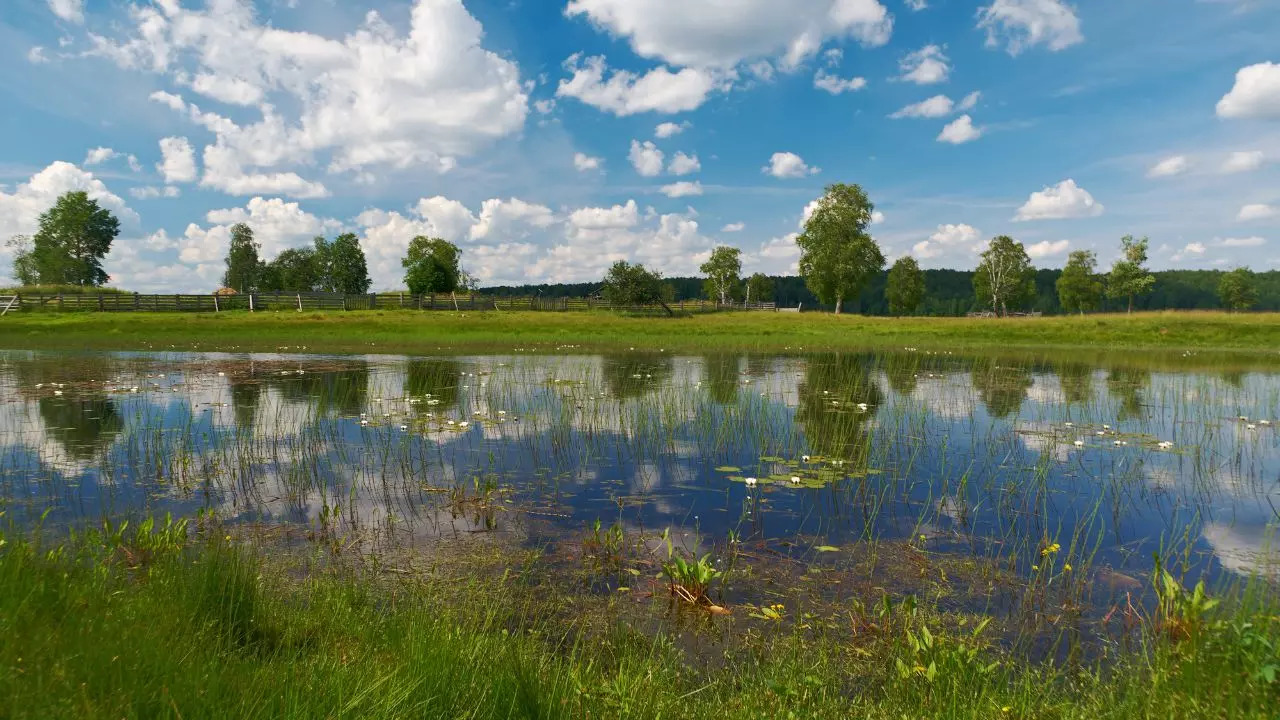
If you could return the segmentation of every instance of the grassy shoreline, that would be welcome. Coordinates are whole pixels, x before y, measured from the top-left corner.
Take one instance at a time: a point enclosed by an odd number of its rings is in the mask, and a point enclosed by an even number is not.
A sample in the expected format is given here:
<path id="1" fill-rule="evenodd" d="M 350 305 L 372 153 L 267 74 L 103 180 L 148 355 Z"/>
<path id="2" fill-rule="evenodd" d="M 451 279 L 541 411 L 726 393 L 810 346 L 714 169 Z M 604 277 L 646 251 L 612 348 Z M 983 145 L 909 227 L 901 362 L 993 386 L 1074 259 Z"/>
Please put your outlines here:
<path id="1" fill-rule="evenodd" d="M 1118 350 L 1214 350 L 1273 354 L 1280 350 L 1280 314 L 1233 314 L 1214 312 L 1173 312 L 1008 319 L 930 318 L 895 318 L 779 313 L 723 313 L 673 318 L 635 318 L 600 312 L 422 312 L 387 310 L 343 312 L 230 312 L 218 314 L 119 313 L 17 313 L 0 319 L 0 348 L 21 349 L 272 351 L 283 348 L 306 352 L 422 354 L 450 350 L 556 349 L 567 345 L 586 350 L 664 349 L 668 351 L 795 351 L 850 350 L 909 346 L 945 350 L 996 348 Z"/>
<path id="2" fill-rule="evenodd" d="M 11 718 L 204 717 L 450 717 L 489 718 L 692 717 L 1218 718 L 1271 717 L 1280 697 L 1274 649 L 1278 640 L 1273 603 L 1244 603 L 1202 615 L 1180 614 L 1146 620 L 1134 643 L 1112 649 L 1104 661 L 1028 664 L 987 644 L 981 627 L 954 622 L 925 603 L 883 607 L 873 597 L 830 624 L 805 616 L 789 622 L 744 624 L 745 619 L 713 618 L 695 609 L 673 612 L 656 593 L 650 612 L 663 628 L 650 635 L 613 614 L 609 598 L 583 595 L 521 576 L 537 574 L 536 565 L 510 566 L 488 549 L 490 568 L 510 567 L 496 576 L 425 569 L 391 574 L 352 564 L 315 568 L 302 579 L 267 560 L 275 553 L 238 543 L 214 526 L 190 534 L 184 524 L 143 523 L 135 529 L 109 528 L 55 544 L 12 536 L 0 549 L 0 714 Z M 718 660 L 690 663 L 690 642 L 709 643 Z"/>

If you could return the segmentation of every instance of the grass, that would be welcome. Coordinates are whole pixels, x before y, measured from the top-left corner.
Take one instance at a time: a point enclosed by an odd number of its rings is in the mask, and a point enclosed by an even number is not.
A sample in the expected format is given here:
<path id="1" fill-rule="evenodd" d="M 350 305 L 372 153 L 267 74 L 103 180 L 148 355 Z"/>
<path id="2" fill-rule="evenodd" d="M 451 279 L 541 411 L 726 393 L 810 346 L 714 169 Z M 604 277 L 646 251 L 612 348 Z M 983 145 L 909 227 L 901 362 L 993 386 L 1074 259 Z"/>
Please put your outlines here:
<path id="1" fill-rule="evenodd" d="M 518 570 L 485 580 L 460 574 L 374 574 L 351 565 L 298 580 L 212 527 L 190 534 L 181 525 L 154 523 L 135 530 L 94 532 L 54 545 L 14 536 L 0 549 L 0 715 L 7 718 L 442 717 L 477 718 L 708 717 L 901 718 L 1273 718 L 1280 703 L 1276 650 L 1280 637 L 1272 605 L 1242 602 L 1205 609 L 1170 633 L 1161 618 L 1152 618 L 1103 667 L 1085 662 L 1060 667 L 1020 662 L 984 642 L 984 631 L 911 602 L 871 602 L 828 624 L 804 617 L 740 629 L 735 618 L 709 618 L 700 610 L 673 611 L 654 601 L 663 630 L 648 636 L 611 617 L 608 599 L 562 595 L 545 583 L 526 581 Z M 711 645 L 714 661 L 692 662 L 696 644 Z"/>
<path id="2" fill-rule="evenodd" d="M 842 350 L 910 345 L 951 350 L 971 348 L 1066 348 L 1093 350 L 1192 349 L 1274 351 L 1280 347 L 1280 314 L 1233 314 L 1214 312 L 1173 312 L 1008 319 L 928 318 L 892 318 L 779 313 L 721 313 L 675 318 L 636 318 L 601 312 L 554 313 L 520 312 L 422 312 L 389 311 L 230 313 L 215 314 L 87 313 L 12 313 L 0 322 L 0 346 L 11 348 L 129 350 L 137 349 L 274 350 L 284 347 L 312 352 L 360 353 L 375 352 L 435 353 L 445 349 L 551 349 L 569 345 L 591 350 L 642 349 L 674 351 L 739 350 Z"/>

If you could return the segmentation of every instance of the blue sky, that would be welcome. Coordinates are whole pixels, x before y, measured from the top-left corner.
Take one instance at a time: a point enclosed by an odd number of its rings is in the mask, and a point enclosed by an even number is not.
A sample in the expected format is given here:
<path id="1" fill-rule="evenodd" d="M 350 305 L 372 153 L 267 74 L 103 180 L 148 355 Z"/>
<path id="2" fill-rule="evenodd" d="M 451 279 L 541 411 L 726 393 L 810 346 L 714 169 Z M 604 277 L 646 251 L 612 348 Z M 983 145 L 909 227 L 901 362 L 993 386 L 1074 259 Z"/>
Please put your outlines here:
<path id="1" fill-rule="evenodd" d="M 596 280 L 614 259 L 638 260 L 670 274 L 692 274 L 716 243 L 742 247 L 747 270 L 784 275 L 796 267 L 795 235 L 809 205 L 831 181 L 863 184 L 880 213 L 871 230 L 890 258 L 912 253 L 926 267 L 972 268 L 978 246 L 999 233 L 1024 241 L 1038 266 L 1060 266 L 1073 249 L 1092 249 L 1109 266 L 1125 233 L 1150 236 L 1155 268 L 1280 268 L 1280 0 L 1126 0 L 1122 2 L 1031 0 L 402 0 L 367 2 L 313 0 L 4 0 L 0 22 L 0 236 L 32 232 L 38 214 L 67 189 L 87 189 L 122 218 L 123 231 L 106 265 L 114 285 L 146 291 L 208 290 L 218 285 L 230 224 L 250 222 L 269 255 L 321 234 L 360 233 L 378 289 L 400 286 L 399 259 L 413 235 L 440 235 L 464 248 L 464 264 L 486 283 Z"/>

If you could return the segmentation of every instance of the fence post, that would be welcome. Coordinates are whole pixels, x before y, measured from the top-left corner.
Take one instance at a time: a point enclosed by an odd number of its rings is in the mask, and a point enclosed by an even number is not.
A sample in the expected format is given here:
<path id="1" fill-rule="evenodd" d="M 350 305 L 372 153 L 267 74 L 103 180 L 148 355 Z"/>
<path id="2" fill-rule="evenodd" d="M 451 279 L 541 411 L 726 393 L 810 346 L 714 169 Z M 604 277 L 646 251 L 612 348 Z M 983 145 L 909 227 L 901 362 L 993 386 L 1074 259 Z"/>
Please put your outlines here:
<path id="1" fill-rule="evenodd" d="M 434 310 L 435 308 L 435 298 L 434 293 L 433 291 L 430 295 L 430 309 Z"/>
<path id="2" fill-rule="evenodd" d="M 298 312 L 302 312 L 303 310 L 302 302 L 300 292 L 296 296 L 297 302 L 297 306 Z"/>
<path id="3" fill-rule="evenodd" d="M 255 311 L 254 293 L 249 293 L 249 308 L 250 312 Z"/>
<path id="4" fill-rule="evenodd" d="M 344 292 L 342 295 L 342 301 L 343 309 L 344 311 L 348 310 L 347 300 L 347 296 Z"/>
<path id="5" fill-rule="evenodd" d="M 134 310 L 136 311 L 140 309 L 140 298 L 139 294 L 135 292 L 134 295 Z"/>

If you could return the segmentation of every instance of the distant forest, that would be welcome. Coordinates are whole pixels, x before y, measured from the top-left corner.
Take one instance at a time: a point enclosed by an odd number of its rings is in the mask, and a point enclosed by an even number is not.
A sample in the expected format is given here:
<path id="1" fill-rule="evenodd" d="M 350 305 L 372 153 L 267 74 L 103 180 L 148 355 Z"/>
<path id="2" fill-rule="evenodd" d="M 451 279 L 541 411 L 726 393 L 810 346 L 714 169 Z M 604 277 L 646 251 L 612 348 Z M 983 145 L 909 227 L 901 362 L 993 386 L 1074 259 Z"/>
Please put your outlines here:
<path id="1" fill-rule="evenodd" d="M 1220 309 L 1218 285 L 1225 272 L 1216 270 L 1172 270 L 1154 272 L 1155 283 L 1151 293 L 1134 299 L 1134 310 L 1195 309 Z M 973 271 L 941 270 L 923 270 L 926 292 L 919 314 L 936 316 L 961 316 L 969 312 L 990 309 L 977 301 L 973 286 Z M 482 293 L 499 296 L 585 297 L 598 292 L 601 282 L 483 287 Z M 832 309 L 819 303 L 799 276 L 774 276 L 774 300 L 782 307 L 794 307 L 799 303 L 806 309 Z M 1036 272 L 1037 296 L 1032 306 L 1018 309 L 1053 314 L 1062 313 L 1055 284 L 1062 271 L 1058 269 L 1041 269 Z M 871 281 L 856 302 L 846 302 L 845 311 L 873 315 L 889 315 L 885 295 L 887 270 Z M 1258 300 L 1255 310 L 1280 311 L 1280 271 L 1264 271 L 1255 274 Z M 704 277 L 672 277 L 663 280 L 673 287 L 676 300 L 704 298 Z M 1100 308 L 1104 311 L 1124 312 L 1126 300 L 1110 300 L 1102 298 Z"/>

